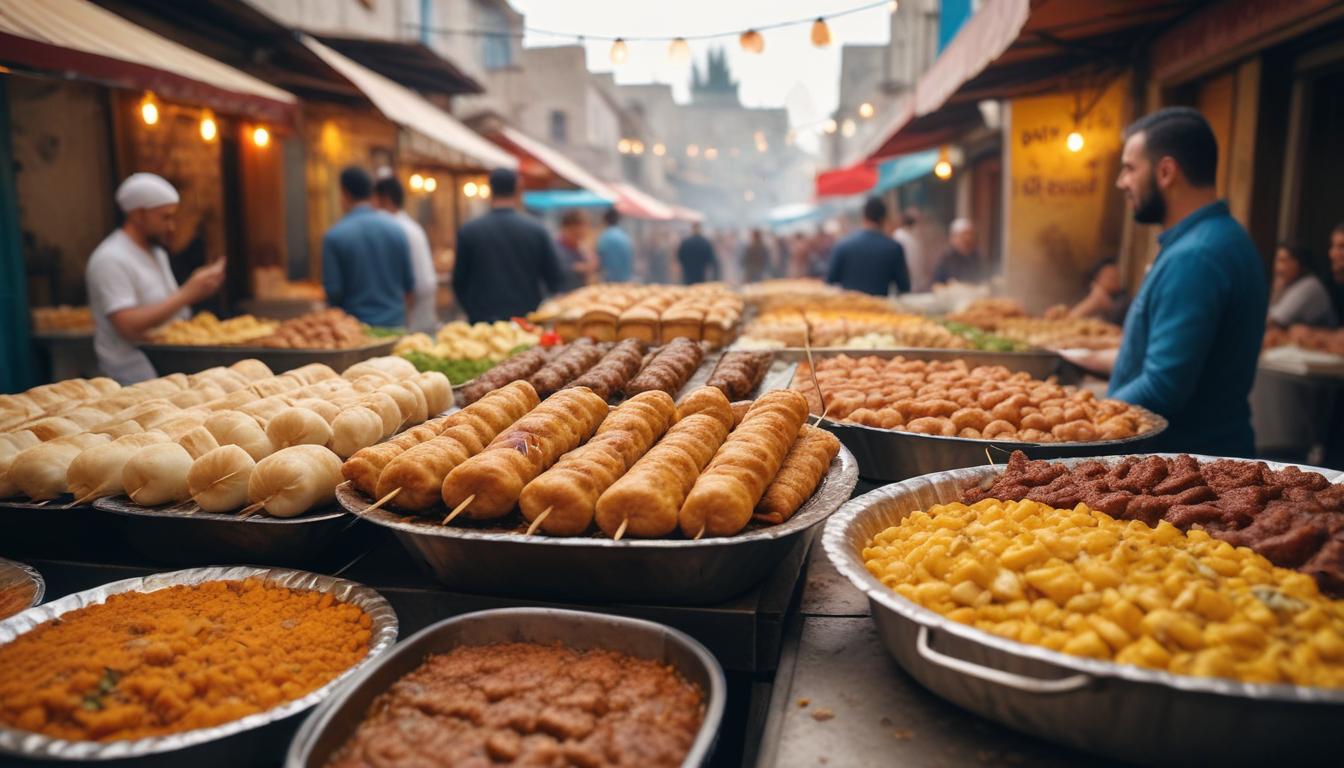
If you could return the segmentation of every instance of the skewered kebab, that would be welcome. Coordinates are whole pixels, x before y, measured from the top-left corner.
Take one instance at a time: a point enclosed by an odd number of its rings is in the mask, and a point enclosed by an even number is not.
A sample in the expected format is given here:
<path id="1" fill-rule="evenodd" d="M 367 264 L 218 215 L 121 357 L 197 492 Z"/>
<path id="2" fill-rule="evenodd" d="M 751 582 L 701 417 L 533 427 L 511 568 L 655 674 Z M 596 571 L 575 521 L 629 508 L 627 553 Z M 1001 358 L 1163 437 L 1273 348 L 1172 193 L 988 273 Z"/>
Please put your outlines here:
<path id="1" fill-rule="evenodd" d="M 390 460 L 382 470 L 376 483 L 375 494 L 380 500 L 396 493 L 390 500 L 396 507 L 416 511 L 428 509 L 436 505 L 441 498 L 444 480 L 452 469 L 480 451 L 503 431 L 538 405 L 539 400 L 535 391 L 526 381 L 515 381 L 446 418 L 444 428 L 438 436 L 407 449 Z"/>
<path id="2" fill-rule="evenodd" d="M 659 391 L 638 394 L 613 410 L 605 419 L 591 440 L 566 454 L 554 465 L 524 487 L 519 502 L 520 511 L 527 520 L 551 535 L 569 536 L 581 534 L 591 525 L 599 497 L 650 449 L 677 419 L 677 409 L 671 397 Z"/>
<path id="3" fill-rule="evenodd" d="M 558 391 L 593 367 L 604 355 L 611 345 L 605 344 L 596 344 L 589 339 L 584 338 L 571 343 L 528 379 L 536 390 L 539 397 L 543 399 Z"/>
<path id="4" fill-rule="evenodd" d="M 773 360 L 773 354 L 769 352 L 728 352 L 723 354 L 705 385 L 720 388 L 730 400 L 739 400 L 749 397 L 761 383 Z"/>
<path id="5" fill-rule="evenodd" d="M 464 406 L 474 403 L 490 392 L 503 387 L 513 381 L 527 379 L 545 365 L 550 356 L 550 351 L 542 347 L 535 347 L 506 360 L 482 374 L 473 382 L 460 388 L 459 397 Z"/>
<path id="6" fill-rule="evenodd" d="M 343 476 L 352 482 L 357 489 L 368 496 L 375 496 L 379 476 L 388 463 L 407 450 L 438 436 L 447 425 L 449 417 L 440 417 L 406 431 L 385 442 L 362 448 L 344 462 L 342 469 Z"/>
<path id="7" fill-rule="evenodd" d="M 678 422 L 618 480 L 599 497 L 596 508 L 596 522 L 605 534 L 614 538 L 620 533 L 643 537 L 659 537 L 668 535 L 677 528 L 679 510 L 701 471 L 710 461 L 733 427 L 732 408 L 720 390 L 706 387 L 689 394 L 678 407 Z"/>
<path id="8" fill-rule="evenodd" d="M 625 395 L 632 395 L 647 391 L 660 390 L 674 397 L 692 376 L 702 361 L 704 354 L 704 350 L 700 343 L 683 338 L 676 338 L 661 348 L 638 375 L 633 378 L 625 387 Z"/>
<path id="9" fill-rule="evenodd" d="M 698 538 L 703 535 L 724 536 L 735 534 L 747 525 L 766 487 L 775 477 L 807 417 L 808 405 L 805 396 L 790 390 L 779 390 L 758 399 L 737 428 L 728 437 L 696 481 L 679 512 L 678 521 L 683 533 L 689 537 Z"/>
<path id="10" fill-rule="evenodd" d="M 591 368 L 585 373 L 566 385 L 566 388 L 587 387 L 604 399 L 609 399 L 615 394 L 621 391 L 630 380 L 638 374 L 643 362 L 645 351 L 645 344 L 637 339 L 626 339 L 617 344 Z"/>
<path id="11" fill-rule="evenodd" d="M 755 509 L 753 519 L 770 524 L 783 524 L 810 497 L 828 471 L 832 461 L 839 452 L 840 442 L 831 432 L 813 426 L 804 424 L 774 479 L 766 489 Z"/>
<path id="12" fill-rule="evenodd" d="M 454 511 L 448 519 L 464 511 L 472 519 L 490 519 L 505 515 L 516 505 L 525 486 L 553 464 L 565 453 L 576 448 L 592 436 L 609 412 L 607 402 L 585 387 L 557 392 L 500 434 L 481 452 L 453 468 L 444 480 L 442 488 L 443 502 Z"/>

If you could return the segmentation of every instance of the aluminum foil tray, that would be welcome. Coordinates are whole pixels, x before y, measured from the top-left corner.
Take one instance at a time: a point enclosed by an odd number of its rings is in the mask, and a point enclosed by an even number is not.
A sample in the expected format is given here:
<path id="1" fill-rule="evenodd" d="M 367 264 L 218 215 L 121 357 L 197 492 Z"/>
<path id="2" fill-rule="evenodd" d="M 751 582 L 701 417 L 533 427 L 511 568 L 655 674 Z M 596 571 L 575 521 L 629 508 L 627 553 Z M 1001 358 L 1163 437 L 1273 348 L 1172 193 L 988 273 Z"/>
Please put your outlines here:
<path id="1" fill-rule="evenodd" d="M 0 557 L 0 586 L 11 584 L 27 584 L 31 586 L 33 593 L 24 609 L 39 605 L 45 596 L 46 584 L 40 573 L 32 567 L 24 563 Z M 0 614 L 0 620 L 8 617 Z"/>
<path id="2" fill-rule="evenodd" d="M 875 490 L 846 504 L 825 526 L 823 548 L 839 571 L 867 596 L 878 633 L 889 652 L 923 686 L 955 704 L 1020 731 L 1100 755 L 1143 764 L 1214 765 L 1296 765 L 1338 761 L 1338 725 L 1344 721 L 1344 689 L 1244 683 L 1228 679 L 1189 676 L 1073 656 L 1003 638 L 954 621 L 902 597 L 872 576 L 863 563 L 862 550 L 876 533 L 898 523 L 911 512 L 958 500 L 964 489 L 987 481 L 1004 471 L 1001 466 L 983 466 L 930 474 Z M 1314 467 L 1265 462 L 1274 469 L 1296 466 L 1340 482 L 1343 473 Z M 1109 464 L 1124 457 L 1111 456 L 1098 459 Z M 1197 457 L 1202 463 L 1215 457 Z"/>
<path id="3" fill-rule="evenodd" d="M 375 524 L 391 529 L 410 555 L 433 578 L 456 591 L 537 599 L 594 602 L 634 602 L 670 605 L 712 605 L 744 592 L 764 579 L 789 552 L 799 537 L 846 502 L 857 482 L 857 465 L 852 455 L 842 448 L 816 491 L 788 521 L 776 526 L 753 523 L 737 536 L 699 540 L 626 538 L 618 542 L 602 536 L 574 537 L 527 536 L 520 516 L 513 514 L 509 528 L 471 524 L 443 526 L 436 519 L 404 516 L 386 508 L 367 511 L 372 502 L 346 482 L 337 488 L 337 501 L 349 511 Z"/>
<path id="4" fill-rule="evenodd" d="M 292 742 L 285 763 L 286 768 L 321 768 L 352 734 L 365 715 L 372 701 L 398 680 L 415 669 L 431 654 L 447 652 L 458 646 L 508 642 L 558 643 L 574 649 L 605 649 L 664 662 L 701 689 L 704 697 L 704 716 L 700 730 L 682 766 L 703 766 L 709 759 L 725 709 L 727 692 L 724 674 L 716 659 L 697 641 L 675 629 L 647 621 L 595 613 L 541 608 L 513 608 L 476 612 L 441 621 L 408 638 L 375 664 L 368 666 L 344 688 L 311 713 Z"/>
<path id="5" fill-rule="evenodd" d="M 152 592 L 163 588 L 221 580 L 259 578 L 278 586 L 329 593 L 366 611 L 372 620 L 370 648 L 367 656 L 335 679 L 307 695 L 266 711 L 221 725 L 157 737 L 106 742 L 65 740 L 0 726 L 0 765 L 58 761 L 70 763 L 125 762 L 140 766 L 240 766 L 272 761 L 279 755 L 298 724 L 298 716 L 333 693 L 345 681 L 386 653 L 396 640 L 398 624 L 394 610 L 377 591 L 351 581 L 303 571 L 249 567 L 206 567 L 162 573 L 114 582 L 28 609 L 0 623 L 0 646 L 42 624 L 83 607 L 102 603 L 111 595 L 129 592 Z"/>

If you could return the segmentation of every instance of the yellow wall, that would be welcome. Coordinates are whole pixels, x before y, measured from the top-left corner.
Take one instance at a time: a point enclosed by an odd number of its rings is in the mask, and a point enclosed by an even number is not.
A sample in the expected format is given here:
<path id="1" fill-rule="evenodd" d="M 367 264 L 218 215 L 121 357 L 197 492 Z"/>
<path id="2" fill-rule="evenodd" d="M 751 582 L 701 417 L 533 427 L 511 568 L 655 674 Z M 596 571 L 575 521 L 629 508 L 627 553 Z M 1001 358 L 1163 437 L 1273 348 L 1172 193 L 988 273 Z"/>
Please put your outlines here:
<path id="1" fill-rule="evenodd" d="M 1079 300 L 1087 290 L 1086 274 L 1101 259 L 1118 255 L 1123 199 L 1114 187 L 1125 119 L 1127 80 L 1119 77 L 1100 93 L 1062 94 L 1012 100 L 1004 137 L 1008 174 L 1005 204 L 1004 272 L 1007 292 L 1038 311 L 1052 304 Z M 1077 126 L 1086 143 L 1077 154 L 1066 149 L 1066 137 L 1075 127 L 1074 117 L 1080 98 L 1084 106 L 1095 97 L 1096 103 Z"/>

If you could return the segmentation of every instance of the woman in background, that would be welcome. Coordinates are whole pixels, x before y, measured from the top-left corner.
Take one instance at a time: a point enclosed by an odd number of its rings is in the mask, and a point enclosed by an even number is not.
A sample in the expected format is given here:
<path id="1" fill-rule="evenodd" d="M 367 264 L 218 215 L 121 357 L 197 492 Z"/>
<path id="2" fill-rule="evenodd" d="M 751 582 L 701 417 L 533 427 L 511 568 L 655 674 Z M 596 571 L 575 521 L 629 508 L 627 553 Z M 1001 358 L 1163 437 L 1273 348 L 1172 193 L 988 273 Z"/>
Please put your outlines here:
<path id="1" fill-rule="evenodd" d="M 1324 261 L 1316 258 L 1307 249 L 1288 243 L 1281 243 L 1277 248 L 1273 269 L 1274 280 L 1268 317 L 1269 322 L 1284 328 L 1298 324 L 1318 327 L 1333 328 L 1338 326 L 1339 321 L 1329 289 L 1330 273 Z"/>

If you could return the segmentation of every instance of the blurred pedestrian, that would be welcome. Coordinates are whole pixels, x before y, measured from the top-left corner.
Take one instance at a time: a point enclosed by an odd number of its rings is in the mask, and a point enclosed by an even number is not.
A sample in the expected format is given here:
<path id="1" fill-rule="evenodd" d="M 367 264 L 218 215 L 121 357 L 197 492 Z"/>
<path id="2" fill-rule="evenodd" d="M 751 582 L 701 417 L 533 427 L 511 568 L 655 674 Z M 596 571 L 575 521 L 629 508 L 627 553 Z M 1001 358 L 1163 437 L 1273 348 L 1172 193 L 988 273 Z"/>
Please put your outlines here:
<path id="1" fill-rule="evenodd" d="M 807 275 L 812 244 L 809 238 L 802 232 L 797 232 L 793 236 L 790 248 L 790 260 L 786 277 L 793 278 L 801 278 Z"/>
<path id="2" fill-rule="evenodd" d="M 867 198 L 863 208 L 863 228 L 847 237 L 836 246 L 828 267 L 827 282 L 847 289 L 879 296 L 887 296 L 891 286 L 895 285 L 897 293 L 910 292 L 910 280 L 902 245 L 886 235 L 887 205 L 876 196 Z"/>
<path id="3" fill-rule="evenodd" d="M 646 252 L 646 258 L 647 268 L 645 274 L 645 281 L 652 284 L 666 284 L 671 281 L 668 273 L 672 238 L 672 232 L 660 229 L 651 235 Z"/>
<path id="4" fill-rule="evenodd" d="M 413 301 L 407 315 L 407 328 L 413 332 L 434 333 L 439 325 L 436 308 L 438 281 L 428 237 L 423 227 L 404 210 L 405 193 L 400 181 L 393 175 L 385 175 L 377 181 L 374 188 L 374 206 L 391 215 L 402 230 L 407 240 L 414 280 Z"/>
<path id="5" fill-rule="evenodd" d="M 520 193 L 517 174 L 509 169 L 498 168 L 490 171 L 491 211 L 463 225 L 458 234 L 458 249 L 453 272 L 453 289 L 470 322 L 493 321 L 526 315 L 538 308 L 543 296 L 543 287 L 552 292 L 563 290 L 564 278 L 551 236 L 540 223 L 518 211 Z"/>
<path id="6" fill-rule="evenodd" d="M 1113 257 L 1102 260 L 1094 267 L 1089 277 L 1089 294 L 1068 310 L 1068 317 L 1081 318 L 1093 317 L 1118 325 L 1123 325 L 1130 301 L 1123 283 L 1117 260 Z"/>
<path id="7" fill-rule="evenodd" d="M 85 275 L 90 307 L 94 322 L 94 347 L 100 371 L 125 386 L 152 378 L 158 375 L 145 354 L 134 346 L 149 330 L 171 320 L 189 318 L 191 305 L 215 293 L 223 283 L 225 272 L 223 259 L 196 269 L 180 288 L 172 273 L 167 248 L 172 243 L 180 198 L 176 189 L 164 178 L 151 173 L 135 173 L 124 180 L 115 193 L 115 202 L 124 214 L 124 223 L 101 241 L 88 259 Z"/>
<path id="8" fill-rule="evenodd" d="M 706 281 L 711 274 L 718 280 L 720 270 L 714 247 L 703 234 L 699 223 L 693 223 L 690 235 L 681 242 L 677 251 L 677 259 L 681 267 L 683 284 L 689 285 Z"/>
<path id="9" fill-rule="evenodd" d="M 809 256 L 807 276 L 812 277 L 823 278 L 827 275 L 829 263 L 835 243 L 835 237 L 829 229 L 838 229 L 839 225 L 829 221 L 826 226 L 818 227 Z"/>
<path id="10" fill-rule="evenodd" d="M 972 284 L 986 282 L 990 277 L 988 268 L 977 248 L 978 234 L 975 225 L 968 219 L 960 218 L 953 221 L 950 228 L 950 243 L 935 269 L 932 280 L 933 284 L 943 284 L 955 281 Z"/>
<path id="11" fill-rule="evenodd" d="M 765 279 L 770 260 L 770 254 L 759 229 L 751 229 L 749 237 L 749 241 L 743 251 L 742 257 L 744 272 L 744 282 L 749 283 L 756 283 Z"/>
<path id="12" fill-rule="evenodd" d="M 380 213 L 372 206 L 373 180 L 365 170 L 355 165 L 342 170 L 339 179 L 344 216 L 325 233 L 322 243 L 322 280 L 328 303 L 345 311 L 370 326 L 401 327 L 406 326 L 407 306 L 413 299 L 416 284 L 408 240 L 401 226 L 390 217 Z"/>
<path id="13" fill-rule="evenodd" d="M 556 244 L 557 251 L 563 276 L 563 285 L 562 290 L 569 291 L 594 282 L 599 269 L 597 257 L 588 249 L 589 225 L 587 216 L 582 210 L 570 209 L 563 214 L 560 221 L 560 230 Z"/>
<path id="14" fill-rule="evenodd" d="M 893 239 L 902 246 L 910 276 L 912 290 L 926 290 L 932 275 L 933 266 L 928 263 L 928 256 L 916 231 L 922 215 L 918 208 L 911 206 L 898 214 L 899 224 L 892 234 Z"/>
<path id="15" fill-rule="evenodd" d="M 1330 292 L 1331 272 L 1324 259 L 1316 259 L 1308 249 L 1286 242 L 1279 244 L 1275 256 L 1268 321 L 1281 328 L 1299 324 L 1316 327 L 1335 328 L 1339 323 Z"/>
<path id="16" fill-rule="evenodd" d="M 609 282 L 630 282 L 633 275 L 634 249 L 630 237 L 619 226 L 621 215 L 614 207 L 606 210 L 603 217 L 606 227 L 597 242 L 597 250 L 604 281 Z"/>

